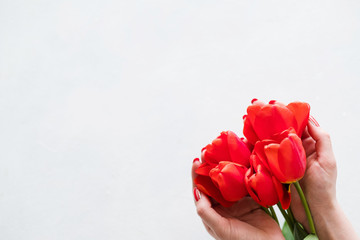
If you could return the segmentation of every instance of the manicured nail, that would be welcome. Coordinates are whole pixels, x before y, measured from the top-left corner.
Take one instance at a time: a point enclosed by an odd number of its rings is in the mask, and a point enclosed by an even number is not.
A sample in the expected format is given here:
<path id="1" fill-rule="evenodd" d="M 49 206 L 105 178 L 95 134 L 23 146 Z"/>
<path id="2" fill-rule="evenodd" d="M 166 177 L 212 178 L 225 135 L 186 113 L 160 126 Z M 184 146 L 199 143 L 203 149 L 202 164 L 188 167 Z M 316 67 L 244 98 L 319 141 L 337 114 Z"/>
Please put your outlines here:
<path id="1" fill-rule="evenodd" d="M 309 116 L 309 120 L 311 124 L 312 123 L 314 126 L 319 127 L 320 127 L 319 123 L 317 122 L 313 116 Z"/>
<path id="2" fill-rule="evenodd" d="M 275 104 L 276 102 L 276 100 L 271 100 L 270 99 L 269 104 Z"/>
<path id="3" fill-rule="evenodd" d="M 200 200 L 201 198 L 201 194 L 199 190 L 195 187 L 193 192 L 194 196 L 196 202 Z"/>
<path id="4" fill-rule="evenodd" d="M 193 163 L 198 162 L 196 161 L 200 161 L 199 158 L 195 158 L 193 161 Z"/>
<path id="5" fill-rule="evenodd" d="M 251 102 L 252 104 L 256 101 L 258 101 L 258 99 L 254 98 L 253 98 Z"/>
<path id="6" fill-rule="evenodd" d="M 315 122 L 310 118 L 312 117 L 309 117 L 309 122 L 314 126 L 316 126 Z"/>

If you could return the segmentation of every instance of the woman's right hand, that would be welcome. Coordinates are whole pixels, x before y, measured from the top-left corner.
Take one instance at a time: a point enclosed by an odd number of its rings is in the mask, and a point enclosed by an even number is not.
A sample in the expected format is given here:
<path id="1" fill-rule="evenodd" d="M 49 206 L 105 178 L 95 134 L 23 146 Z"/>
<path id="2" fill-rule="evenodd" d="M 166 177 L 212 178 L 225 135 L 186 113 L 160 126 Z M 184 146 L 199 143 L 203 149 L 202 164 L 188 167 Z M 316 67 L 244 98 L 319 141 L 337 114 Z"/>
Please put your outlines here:
<path id="1" fill-rule="evenodd" d="M 307 168 L 304 176 L 300 183 L 305 195 L 311 211 L 319 239 L 358 239 L 355 231 L 343 212 L 336 198 L 336 186 L 337 170 L 336 161 L 333 152 L 329 134 L 324 131 L 312 117 L 311 117 L 302 137 L 303 144 L 307 158 Z M 309 232 L 309 227 L 303 206 L 294 186 L 291 186 L 291 193 L 292 197 L 291 208 L 295 217 Z"/>

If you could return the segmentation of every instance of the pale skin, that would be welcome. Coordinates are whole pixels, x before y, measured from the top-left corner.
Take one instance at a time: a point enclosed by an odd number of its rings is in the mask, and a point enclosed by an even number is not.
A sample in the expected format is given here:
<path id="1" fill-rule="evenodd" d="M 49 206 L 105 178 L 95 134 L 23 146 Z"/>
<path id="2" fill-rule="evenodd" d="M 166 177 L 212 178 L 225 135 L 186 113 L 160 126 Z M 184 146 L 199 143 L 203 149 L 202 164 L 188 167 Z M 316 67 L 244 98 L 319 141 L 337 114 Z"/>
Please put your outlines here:
<path id="1" fill-rule="evenodd" d="M 343 212 L 336 198 L 336 181 L 337 171 L 335 158 L 332 149 L 330 136 L 315 123 L 310 121 L 302 137 L 307 157 L 307 168 L 305 176 L 300 182 L 309 205 L 315 224 L 315 226 L 319 239 L 331 240 L 334 239 L 360 239 Z M 219 240 L 228 240 L 265 239 L 267 240 L 276 239 L 280 240 L 284 238 L 279 227 L 276 222 L 263 211 L 260 206 L 249 197 L 244 198 L 228 209 L 212 202 L 205 194 L 198 192 L 202 197 L 195 203 L 198 215 L 200 216 L 206 229 L 210 235 Z M 293 185 L 291 188 L 292 197 L 291 208 L 297 221 L 303 224 L 309 232 L 309 229 L 305 213 L 298 195 Z M 192 179 L 196 177 L 195 171 L 201 163 L 197 161 L 192 165 Z"/>
<path id="2" fill-rule="evenodd" d="M 305 149 L 307 158 L 307 167 L 305 176 L 300 182 L 311 211 L 319 239 L 324 239 L 328 240 L 337 239 L 360 239 L 338 203 L 336 196 L 336 186 L 337 170 L 336 161 L 333 152 L 329 134 L 319 127 L 318 124 L 310 121 L 302 137 L 303 145 Z M 306 216 L 299 197 L 294 186 L 291 187 L 292 197 L 291 208 L 297 221 L 303 224 L 309 232 L 309 229 Z"/>

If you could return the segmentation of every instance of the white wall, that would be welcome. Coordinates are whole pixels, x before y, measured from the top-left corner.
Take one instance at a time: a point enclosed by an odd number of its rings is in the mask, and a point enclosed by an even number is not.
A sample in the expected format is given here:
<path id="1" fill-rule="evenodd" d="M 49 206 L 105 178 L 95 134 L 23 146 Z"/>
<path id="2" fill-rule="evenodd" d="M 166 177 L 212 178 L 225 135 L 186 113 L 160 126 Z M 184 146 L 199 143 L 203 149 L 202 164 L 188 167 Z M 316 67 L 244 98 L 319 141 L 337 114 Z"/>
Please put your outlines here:
<path id="1" fill-rule="evenodd" d="M 63 239 L 210 239 L 195 212 L 191 190 L 190 169 L 193 158 L 199 156 L 200 149 L 218 135 L 220 131 L 229 129 L 241 134 L 242 118 L 247 106 L 254 97 L 267 101 L 273 99 L 287 102 L 298 100 L 309 102 L 312 108 L 311 112 L 322 126 L 331 134 L 338 163 L 338 197 L 355 228 L 360 229 L 359 208 L 360 156 L 359 151 L 360 119 L 359 97 L 360 57 L 360 2 L 355 0 L 319 1 L 253 1 L 231 0 L 176 1 L 162 0 L 151 1 L 79 0 L 43 1 L 0 0 L 0 239 L 16 240 Z"/>

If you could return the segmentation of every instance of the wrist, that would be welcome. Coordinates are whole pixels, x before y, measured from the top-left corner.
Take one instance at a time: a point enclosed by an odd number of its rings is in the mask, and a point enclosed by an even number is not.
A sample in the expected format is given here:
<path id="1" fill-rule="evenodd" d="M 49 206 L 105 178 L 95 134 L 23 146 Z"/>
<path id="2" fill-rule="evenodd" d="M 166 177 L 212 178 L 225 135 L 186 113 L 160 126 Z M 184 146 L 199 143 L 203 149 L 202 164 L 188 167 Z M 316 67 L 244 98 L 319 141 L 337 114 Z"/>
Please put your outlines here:
<path id="1" fill-rule="evenodd" d="M 336 199 L 326 202 L 323 203 L 325 204 L 320 204 L 317 206 L 310 205 L 311 211 L 313 215 L 314 221 L 320 224 L 320 223 L 323 225 L 328 223 L 330 219 L 335 219 L 338 214 L 339 211 L 341 211 L 340 205 Z"/>
<path id="2" fill-rule="evenodd" d="M 319 201 L 318 200 L 319 204 L 313 204 L 313 202 L 310 203 L 310 209 L 312 213 L 312 214 L 316 215 L 313 217 L 317 217 L 321 219 L 320 220 L 323 218 L 330 218 L 335 217 L 333 216 L 337 214 L 337 211 L 341 210 L 340 205 L 337 200 L 336 198 L 332 198 L 328 201 Z"/>
<path id="3" fill-rule="evenodd" d="M 336 239 L 358 239 L 357 235 L 351 224 L 344 213 L 340 205 L 336 199 L 327 203 L 324 206 L 314 209 L 313 216 L 317 233 L 320 239 L 325 239 L 329 240 Z"/>

